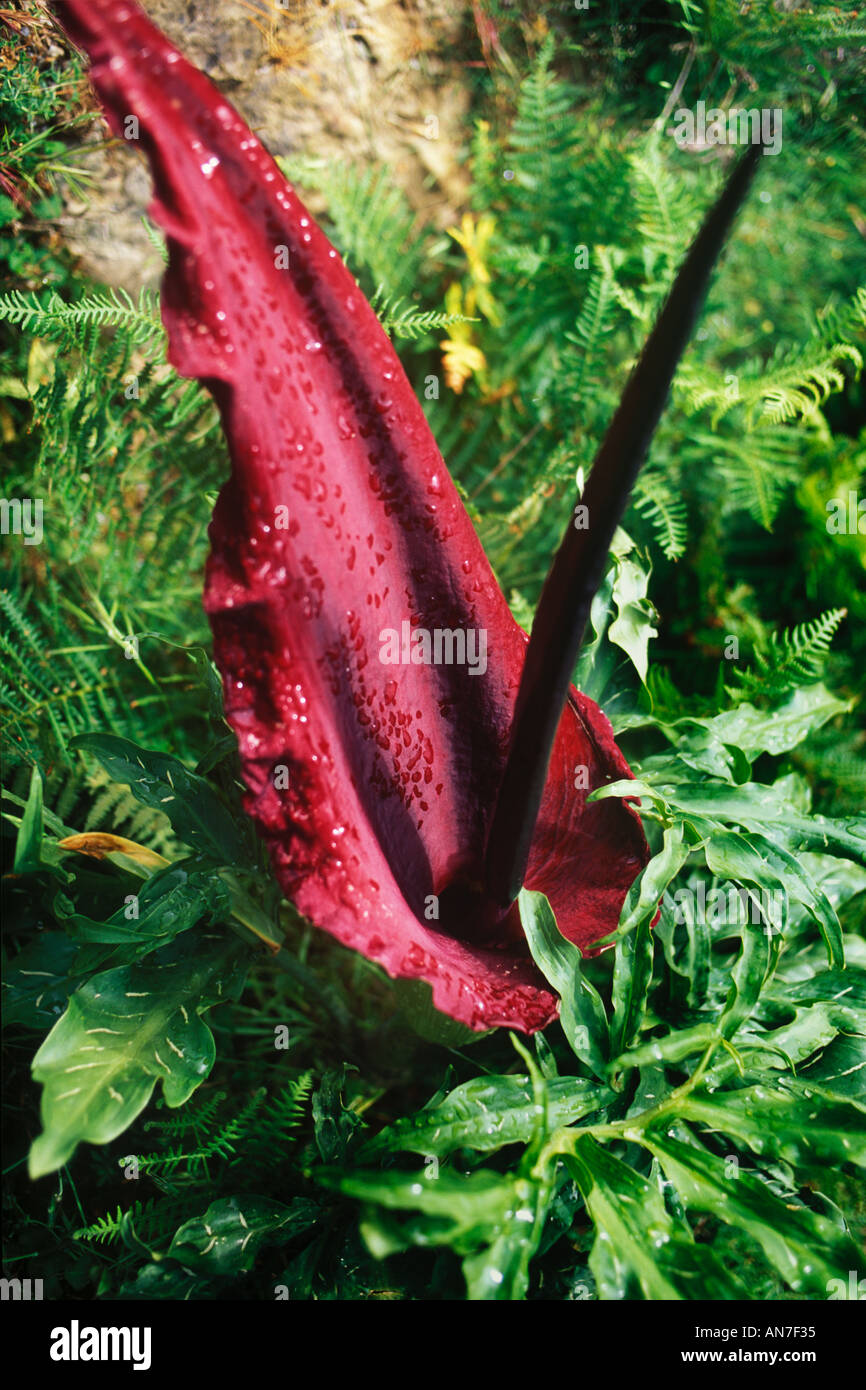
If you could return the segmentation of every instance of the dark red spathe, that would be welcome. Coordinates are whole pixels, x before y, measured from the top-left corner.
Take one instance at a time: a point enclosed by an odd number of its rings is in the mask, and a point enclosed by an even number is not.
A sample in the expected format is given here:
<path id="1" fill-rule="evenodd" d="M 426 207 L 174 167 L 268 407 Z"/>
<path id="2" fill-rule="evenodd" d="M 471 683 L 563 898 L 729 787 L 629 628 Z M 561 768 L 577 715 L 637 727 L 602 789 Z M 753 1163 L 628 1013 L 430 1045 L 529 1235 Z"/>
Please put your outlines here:
<path id="1" fill-rule="evenodd" d="M 479 867 L 500 777 L 527 638 L 509 611 L 391 344 L 348 270 L 239 115 L 132 4 L 73 0 L 56 7 L 71 36 L 90 53 L 94 82 L 114 131 L 123 136 L 133 114 L 156 181 L 152 215 L 166 230 L 171 255 L 162 298 L 172 362 L 183 375 L 202 379 L 216 395 L 234 469 L 214 512 L 205 599 L 225 687 L 227 716 L 238 737 L 250 812 L 263 835 L 283 890 L 314 923 L 381 964 L 391 975 L 428 979 L 438 1008 L 477 1029 L 505 1024 L 531 1032 L 552 1020 L 557 1002 L 532 962 L 521 935 L 482 945 L 458 939 L 424 914 L 457 874 Z M 563 933 L 584 949 L 615 927 L 625 893 L 649 856 L 639 818 L 621 801 L 587 806 L 574 772 L 586 765 L 591 787 L 629 774 L 606 717 L 574 690 L 559 728 L 525 882 L 548 895 Z M 487 632 L 487 671 L 460 665 L 382 664 L 380 632 L 412 627 Z"/>

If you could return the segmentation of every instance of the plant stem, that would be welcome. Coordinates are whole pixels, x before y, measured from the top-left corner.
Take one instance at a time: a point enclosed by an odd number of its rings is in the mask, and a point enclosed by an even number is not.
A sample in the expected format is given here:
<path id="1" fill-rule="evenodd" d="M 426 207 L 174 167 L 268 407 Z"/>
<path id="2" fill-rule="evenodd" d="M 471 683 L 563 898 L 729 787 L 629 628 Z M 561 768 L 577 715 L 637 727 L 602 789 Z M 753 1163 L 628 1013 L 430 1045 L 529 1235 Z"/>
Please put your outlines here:
<path id="1" fill-rule="evenodd" d="M 557 1155 L 573 1153 L 578 1139 L 585 1135 L 601 1140 L 605 1139 L 628 1138 L 640 1143 L 640 1134 L 668 1113 L 675 1112 L 680 1102 L 699 1085 L 716 1050 L 724 1040 L 719 1036 L 709 1044 L 693 1074 L 683 1083 L 662 1100 L 637 1116 L 598 1125 L 564 1127 L 554 1131 L 541 1151 L 533 1168 L 533 1173 L 542 1174 L 550 1160 Z"/>
<path id="2" fill-rule="evenodd" d="M 599 451 L 580 503 L 587 508 L 588 524 L 583 530 L 569 524 L 544 586 L 525 659 L 515 710 L 512 738 L 488 839 L 485 868 L 486 895 L 505 911 L 521 889 L 554 743 L 592 601 L 605 572 L 609 548 L 667 399 L 673 376 L 704 298 L 712 269 L 754 174 L 762 147 L 754 144 L 738 162 L 686 256 L 656 324 L 631 375 Z"/>

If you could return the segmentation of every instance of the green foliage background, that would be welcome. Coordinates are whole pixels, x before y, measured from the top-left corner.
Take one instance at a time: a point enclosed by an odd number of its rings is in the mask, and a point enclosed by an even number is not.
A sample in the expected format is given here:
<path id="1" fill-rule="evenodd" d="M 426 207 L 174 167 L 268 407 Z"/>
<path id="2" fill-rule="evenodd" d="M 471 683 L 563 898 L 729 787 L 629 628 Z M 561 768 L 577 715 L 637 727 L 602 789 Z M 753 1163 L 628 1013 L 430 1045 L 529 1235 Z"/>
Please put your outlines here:
<path id="1" fill-rule="evenodd" d="M 293 164 L 299 186 L 324 193 L 331 233 L 390 329 L 518 618 L 528 624 L 553 551 L 635 356 L 720 178 L 718 151 L 679 151 L 667 132 L 671 110 L 697 102 L 783 108 L 783 152 L 765 160 L 715 282 L 615 550 L 576 679 L 607 710 L 638 779 L 654 860 L 627 900 L 614 950 L 589 963 L 564 947 L 542 899 L 523 902 L 534 956 L 563 997 L 562 1021 L 528 1044 L 499 1033 L 471 1039 L 408 989 L 305 924 L 279 896 L 240 808 L 235 745 L 224 721 L 200 598 L 208 518 L 228 463 L 210 400 L 167 368 L 157 306 L 85 282 L 55 232 L 62 180 L 86 192 L 88 173 L 77 130 L 89 121 L 80 63 L 0 30 L 0 260 L 10 285 L 0 298 L 0 410 L 5 498 L 45 498 L 45 543 L 2 537 L 6 1108 L 5 1274 L 43 1277 L 48 1297 L 417 1299 L 824 1298 L 862 1266 L 866 1148 L 866 824 L 862 818 L 865 535 L 829 532 L 827 502 L 863 495 L 866 295 L 863 99 L 865 25 L 856 8 L 684 3 L 550 7 L 528 17 L 491 3 L 499 37 L 488 69 L 473 69 L 476 125 L 465 153 L 471 189 L 459 240 L 423 227 L 383 171 Z M 680 890 L 724 891 L 740 889 L 751 920 L 713 926 L 677 909 Z M 107 1082 L 78 1085 L 110 1001 L 124 1034 Z M 100 830 L 136 843 L 94 860 L 60 844 L 67 836 Z M 444 381 L 441 342 L 467 366 L 459 393 Z M 762 889 L 782 895 L 782 920 L 761 913 Z M 155 1001 L 129 1013 L 128 995 Z"/>

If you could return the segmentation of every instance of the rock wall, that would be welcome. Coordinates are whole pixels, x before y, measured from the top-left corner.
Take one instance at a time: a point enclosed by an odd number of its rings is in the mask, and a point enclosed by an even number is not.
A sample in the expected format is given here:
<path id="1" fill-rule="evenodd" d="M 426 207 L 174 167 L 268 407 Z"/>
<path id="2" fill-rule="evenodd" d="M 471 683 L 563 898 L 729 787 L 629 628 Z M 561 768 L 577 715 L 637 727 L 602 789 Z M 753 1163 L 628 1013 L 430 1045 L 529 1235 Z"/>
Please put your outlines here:
<path id="1" fill-rule="evenodd" d="M 481 57 L 469 7 L 455 0 L 202 0 L 142 0 L 150 15 L 170 37 L 226 94 L 274 155 L 387 163 L 414 205 L 438 227 L 454 221 L 465 184 L 456 157 L 470 136 L 469 95 L 462 59 Z M 86 200 L 68 199 L 62 228 L 67 243 L 97 280 L 133 291 L 158 281 L 162 264 L 141 223 L 150 193 L 144 162 L 116 146 L 83 156 L 96 175 Z M 105 129 L 95 125 L 92 139 L 99 139 Z M 312 195 L 308 200 L 314 213 L 321 207 Z"/>

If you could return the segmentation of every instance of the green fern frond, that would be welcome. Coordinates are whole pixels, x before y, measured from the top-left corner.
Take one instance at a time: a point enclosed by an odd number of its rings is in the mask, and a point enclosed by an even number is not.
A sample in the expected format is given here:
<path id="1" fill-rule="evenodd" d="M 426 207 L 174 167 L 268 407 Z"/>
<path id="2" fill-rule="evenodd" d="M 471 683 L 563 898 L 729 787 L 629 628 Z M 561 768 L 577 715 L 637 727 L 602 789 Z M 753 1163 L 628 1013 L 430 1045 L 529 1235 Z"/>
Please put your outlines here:
<path id="1" fill-rule="evenodd" d="M 189 1103 L 178 1112 L 165 1118 L 147 1120 L 143 1128 L 147 1132 L 154 1130 L 165 1136 L 177 1138 L 191 1131 L 206 1137 L 215 1126 L 217 1113 L 226 1099 L 226 1092 L 218 1091 L 209 1096 L 199 1099 L 197 1103 Z"/>
<path id="2" fill-rule="evenodd" d="M 0 655 L 7 678 L 0 686 L 0 710 L 3 714 L 3 739 L 7 750 L 39 762 L 49 733 L 63 753 L 70 738 L 105 721 L 120 731 L 131 727 L 116 672 L 101 664 L 95 653 L 104 649 L 73 642 L 69 648 L 55 640 L 56 634 L 36 622 L 36 613 L 26 614 L 22 599 L 8 589 L 0 590 L 0 609 L 6 625 L 0 632 Z"/>
<path id="3" fill-rule="evenodd" d="M 75 1230 L 72 1237 L 76 1240 L 109 1245 L 125 1242 L 133 1231 L 138 1240 L 151 1245 L 169 1237 L 179 1217 L 188 1213 L 188 1199 L 184 1197 L 160 1196 L 141 1201 L 135 1200 L 126 1210 L 119 1205 L 115 1214 L 108 1213 L 89 1225 Z"/>
<path id="4" fill-rule="evenodd" d="M 232 1174 L 232 1183 L 248 1179 L 261 1182 L 263 1175 L 273 1169 L 275 1158 L 292 1140 L 308 1114 L 314 1076 L 308 1070 L 268 1098 L 263 1087 L 248 1098 L 239 1111 L 220 1122 L 219 1113 L 227 1098 L 222 1090 L 195 1104 L 185 1107 L 176 1115 L 148 1121 L 143 1128 L 159 1133 L 161 1147 L 150 1153 L 136 1155 L 137 1171 L 167 1189 L 167 1195 L 135 1202 L 126 1208 L 120 1206 L 73 1232 L 76 1240 L 108 1245 L 134 1240 L 154 1245 L 167 1237 L 181 1212 L 187 1215 L 196 1182 L 217 1180 L 208 1163 L 214 1160 L 225 1165 L 221 1171 Z"/>
<path id="5" fill-rule="evenodd" d="M 863 369 L 864 353 L 851 339 L 862 333 L 866 322 L 866 288 L 861 287 L 845 307 L 824 309 L 815 322 L 811 338 L 802 346 L 778 345 L 769 361 L 751 361 L 742 372 L 723 375 L 689 360 L 680 368 L 675 383 L 675 394 L 689 414 L 710 408 L 714 426 L 731 411 L 739 410 L 744 416 L 749 430 L 799 419 L 813 423 L 828 397 L 845 389 L 850 374 L 856 379 Z"/>
<path id="6" fill-rule="evenodd" d="M 154 248 L 157 250 L 163 263 L 167 264 L 169 259 L 169 255 L 165 240 L 161 232 L 151 223 L 147 217 L 142 217 L 141 221 L 146 235 Z"/>
<path id="7" fill-rule="evenodd" d="M 159 327 L 154 296 L 144 291 L 137 304 L 120 292 L 100 291 L 68 306 L 57 296 L 3 295 L 3 308 L 26 340 L 37 335 L 58 338 L 59 351 L 41 360 L 40 380 L 30 391 L 32 445 L 18 444 L 19 473 L 10 475 L 8 487 L 40 500 L 44 508 L 44 546 L 5 546 L 0 644 L 4 680 L 0 689 L 4 752 L 46 767 L 74 735 L 102 726 L 149 745 L 179 710 L 170 707 L 164 685 L 191 687 L 185 661 L 173 648 L 150 645 L 155 671 L 127 659 L 118 634 L 148 633 L 159 627 L 169 642 L 204 640 L 207 624 L 191 627 L 198 615 L 196 570 L 205 560 L 209 511 L 203 485 L 220 477 L 225 456 L 216 411 L 197 384 L 183 382 L 160 358 L 164 345 L 129 377 L 129 361 L 139 342 Z M 112 808 L 104 801 L 92 814 L 97 820 Z"/>
<path id="8" fill-rule="evenodd" d="M 646 468 L 640 478 L 635 493 L 635 505 L 639 513 L 652 523 L 660 548 L 667 559 L 676 560 L 684 554 L 686 547 L 688 521 L 686 507 L 676 481 L 657 468 Z"/>
<path id="9" fill-rule="evenodd" d="M 771 530 L 786 488 L 799 477 L 801 470 L 797 436 L 783 425 L 752 432 L 745 431 L 735 436 L 719 432 L 713 433 L 698 429 L 693 430 L 682 451 L 681 462 L 684 469 L 694 467 L 704 471 L 713 464 L 723 484 L 721 507 L 726 516 L 745 511 L 767 531 Z"/>
<path id="10" fill-rule="evenodd" d="M 262 1087 L 246 1102 L 239 1112 L 223 1123 L 208 1138 L 201 1138 L 194 1148 L 188 1149 L 181 1143 L 162 1152 L 156 1152 L 144 1155 L 138 1158 L 139 1171 L 151 1173 L 170 1172 L 183 1163 L 186 1176 L 191 1176 L 210 1159 L 219 1158 L 226 1161 L 235 1156 L 239 1144 L 248 1134 L 265 1099 L 266 1091 Z"/>
<path id="11" fill-rule="evenodd" d="M 403 298 L 385 294 L 384 287 L 379 285 L 370 302 L 384 329 L 390 336 L 400 339 L 413 341 L 448 328 L 455 323 L 479 321 L 465 315 L 443 311 L 422 311 L 406 304 Z"/>
<path id="12" fill-rule="evenodd" d="M 199 1157 L 208 1157 L 215 1155 L 228 1159 L 236 1154 L 238 1146 L 250 1132 L 254 1121 L 258 1123 L 258 1114 L 266 1100 L 266 1091 L 261 1087 L 246 1103 L 239 1112 L 221 1126 L 217 1133 L 204 1147 Z"/>
<path id="13" fill-rule="evenodd" d="M 656 288 L 659 295 L 666 292 L 669 281 L 681 257 L 697 219 L 697 208 L 688 187 L 663 158 L 658 140 L 653 139 L 642 149 L 633 152 L 629 159 L 631 189 L 638 216 L 638 227 L 645 244 L 645 254 L 649 254 L 652 272 L 658 282 Z"/>
<path id="14" fill-rule="evenodd" d="M 554 36 L 550 32 L 543 41 L 530 72 L 521 84 L 516 114 L 509 133 L 508 155 L 517 188 L 541 192 L 545 199 L 551 196 L 565 162 L 577 143 L 579 134 L 573 111 L 575 96 L 573 89 L 552 71 L 555 46 Z"/>
<path id="15" fill-rule="evenodd" d="M 751 394 L 755 402 L 762 401 L 762 418 L 773 424 L 802 417 L 806 421 L 815 418 L 819 409 L 832 393 L 843 391 L 847 379 L 841 365 L 848 362 L 857 376 L 862 369 L 863 357 L 859 350 L 851 344 L 837 343 L 826 349 L 819 360 L 815 360 L 812 349 L 807 347 L 789 357 L 777 366 L 774 359 L 767 368 L 768 380 L 761 386 L 753 387 Z"/>
<path id="16" fill-rule="evenodd" d="M 187 1117 L 179 1116 L 176 1121 L 152 1120 L 144 1127 L 148 1130 L 159 1129 L 166 1139 L 173 1138 L 176 1142 L 168 1146 L 137 1157 L 138 1171 L 188 1181 L 214 1158 L 247 1171 L 269 1165 L 276 1150 L 290 1139 L 305 1117 L 313 1082 L 312 1073 L 307 1072 L 281 1089 L 275 1096 L 268 1097 L 265 1088 L 261 1088 L 248 1099 L 239 1111 L 218 1123 L 218 1111 L 226 1096 L 221 1093 L 207 1101 Z M 184 1139 L 191 1131 L 194 1139 L 192 1146 Z"/>
<path id="17" fill-rule="evenodd" d="M 824 341 L 841 340 L 845 341 L 866 335 L 866 285 L 860 285 L 849 299 L 842 302 L 832 301 L 827 304 L 816 314 L 815 331 Z"/>
<path id="18" fill-rule="evenodd" d="M 12 290 L 0 296 L 0 322 L 6 321 L 33 335 L 70 346 L 80 347 L 86 344 L 90 330 L 111 327 L 122 327 L 127 341 L 140 346 L 163 333 L 157 298 L 151 290 L 141 289 L 137 304 L 124 289 L 108 289 L 94 291 L 73 303 L 67 303 L 54 290 L 44 298 L 34 293 Z"/>
<path id="19" fill-rule="evenodd" d="M 281 160 L 281 165 L 291 177 L 308 189 L 324 193 L 336 244 L 356 275 L 361 271 L 365 272 L 369 288 L 384 286 L 389 296 L 400 298 L 411 294 L 426 267 L 430 236 L 387 166 L 373 166 L 362 170 L 352 164 Z"/>
<path id="20" fill-rule="evenodd" d="M 729 449 L 727 455 L 719 460 L 719 470 L 726 484 L 725 507 L 727 511 L 746 511 L 767 531 L 771 530 L 780 504 L 786 479 L 773 473 L 766 455 L 754 449 L 745 448 L 741 451 Z"/>
<path id="21" fill-rule="evenodd" d="M 169 858 L 174 858 L 181 850 L 167 817 L 157 808 L 145 806 L 133 796 L 128 786 L 113 782 L 103 767 L 94 764 L 84 779 L 92 800 L 83 826 L 86 831 L 101 829 L 125 836 Z"/>
<path id="22" fill-rule="evenodd" d="M 284 1087 L 270 1099 L 261 1119 L 261 1128 L 259 1132 L 267 1135 L 269 1139 L 284 1138 L 301 1125 L 305 1118 L 313 1086 L 313 1073 L 309 1070 Z"/>
<path id="23" fill-rule="evenodd" d="M 146 1207 L 151 1206 L 160 1199 L 150 1199 L 149 1202 L 134 1201 L 130 1207 L 124 1210 L 119 1204 L 115 1215 L 108 1213 L 89 1225 L 75 1230 L 73 1234 L 73 1239 L 103 1244 L 112 1244 L 121 1240 L 124 1223 L 143 1214 Z"/>
<path id="24" fill-rule="evenodd" d="M 608 258 L 602 260 L 601 269 L 592 276 L 581 310 L 572 333 L 566 333 L 566 340 L 578 349 L 569 374 L 568 387 L 577 403 L 581 405 L 583 394 L 590 383 L 597 382 L 605 367 L 605 340 L 611 335 L 616 322 L 618 302 L 614 289 L 614 263 Z"/>
<path id="25" fill-rule="evenodd" d="M 765 649 L 755 649 L 753 668 L 734 671 L 738 686 L 727 690 L 736 698 L 762 696 L 775 699 L 784 696 L 799 686 L 815 683 L 821 677 L 834 634 L 847 613 L 845 608 L 827 610 L 815 619 L 779 633 L 773 632 Z"/>

